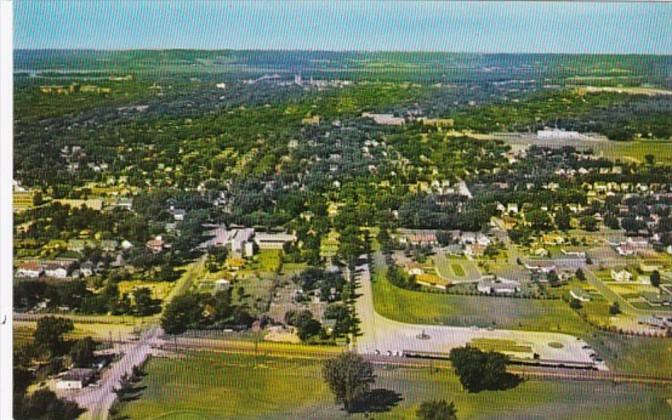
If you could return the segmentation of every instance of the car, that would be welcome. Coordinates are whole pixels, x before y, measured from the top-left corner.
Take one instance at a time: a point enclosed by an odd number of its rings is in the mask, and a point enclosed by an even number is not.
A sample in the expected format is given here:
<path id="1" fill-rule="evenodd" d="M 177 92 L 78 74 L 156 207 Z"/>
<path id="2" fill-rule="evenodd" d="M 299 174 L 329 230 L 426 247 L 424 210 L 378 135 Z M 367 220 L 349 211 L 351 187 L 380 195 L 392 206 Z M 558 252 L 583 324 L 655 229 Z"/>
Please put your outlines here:
<path id="1" fill-rule="evenodd" d="M 90 388 L 100 388 L 101 384 L 98 382 L 94 382 L 89 385 Z"/>

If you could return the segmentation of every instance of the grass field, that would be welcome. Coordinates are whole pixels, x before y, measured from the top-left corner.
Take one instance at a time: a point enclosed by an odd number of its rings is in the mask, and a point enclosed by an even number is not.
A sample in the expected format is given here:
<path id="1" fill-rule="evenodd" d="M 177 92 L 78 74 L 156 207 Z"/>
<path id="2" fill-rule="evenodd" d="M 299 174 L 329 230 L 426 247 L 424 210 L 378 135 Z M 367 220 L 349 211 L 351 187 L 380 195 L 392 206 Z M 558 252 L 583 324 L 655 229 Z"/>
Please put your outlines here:
<path id="1" fill-rule="evenodd" d="M 586 333 L 589 327 L 563 300 L 540 300 L 497 297 L 451 295 L 438 293 L 415 292 L 398 288 L 387 281 L 384 276 L 378 274 L 373 285 L 374 301 L 377 312 L 384 316 L 398 321 L 419 324 L 439 324 L 461 326 L 495 326 L 499 328 L 579 334 Z"/>
<path id="2" fill-rule="evenodd" d="M 490 339 L 484 338 L 480 338 L 476 339 L 473 339 L 470 344 L 484 351 L 508 352 L 523 353 L 533 353 L 532 347 L 524 345 L 518 345 L 516 341 L 510 340 Z"/>
<path id="3" fill-rule="evenodd" d="M 205 352 L 199 352 L 177 359 L 151 359 L 146 368 L 148 374 L 140 385 L 147 387 L 139 399 L 118 405 L 120 418 L 143 419 L 209 419 L 232 418 L 289 419 L 317 418 L 332 419 L 348 418 L 357 419 L 367 418 L 390 419 L 413 418 L 418 405 L 425 400 L 444 399 L 455 402 L 459 418 L 629 418 L 643 415 L 649 418 L 664 418 L 670 409 L 664 399 L 670 397 L 670 390 L 631 385 L 614 385 L 605 383 L 549 381 L 530 380 L 511 390 L 473 394 L 465 392 L 452 372 L 443 370 L 400 368 L 388 369 L 377 367 L 375 389 L 382 389 L 392 403 L 380 406 L 381 412 L 368 415 L 357 413 L 348 416 L 336 405 L 321 377 L 321 363 L 314 360 L 299 360 L 267 358 L 255 366 L 253 357 Z"/>
<path id="4" fill-rule="evenodd" d="M 119 290 L 120 294 L 132 292 L 136 288 L 145 287 L 151 290 L 153 298 L 164 300 L 169 296 L 171 291 L 174 286 L 174 282 L 149 282 L 138 280 L 130 280 L 128 281 L 122 281 L 118 283 Z"/>
<path id="5" fill-rule="evenodd" d="M 478 280 L 481 276 L 481 274 L 473 261 L 463 258 L 451 256 L 437 255 L 434 257 L 435 267 L 437 272 L 440 276 L 453 281 Z"/>

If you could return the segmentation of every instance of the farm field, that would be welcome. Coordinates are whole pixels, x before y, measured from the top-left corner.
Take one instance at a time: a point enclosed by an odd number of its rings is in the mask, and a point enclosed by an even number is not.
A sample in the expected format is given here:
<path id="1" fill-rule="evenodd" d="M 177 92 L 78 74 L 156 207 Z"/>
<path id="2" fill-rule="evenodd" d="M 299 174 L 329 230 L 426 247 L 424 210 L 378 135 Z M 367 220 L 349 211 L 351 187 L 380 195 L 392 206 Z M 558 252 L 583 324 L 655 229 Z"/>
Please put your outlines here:
<path id="1" fill-rule="evenodd" d="M 562 300 L 540 300 L 496 297 L 451 295 L 440 293 L 415 292 L 399 288 L 388 282 L 384 276 L 378 274 L 373 284 L 374 303 L 377 312 L 384 316 L 398 321 L 419 324 L 439 324 L 459 326 L 476 326 L 484 327 L 493 326 L 498 328 L 535 331 L 560 332 L 575 334 L 583 334 L 591 328 Z"/>
<path id="2" fill-rule="evenodd" d="M 139 399 L 118 405 L 119 416 L 123 418 L 170 419 L 259 418 L 266 419 L 317 418 L 367 418 L 366 414 L 360 412 L 349 416 L 336 405 L 321 377 L 321 365 L 318 361 L 274 358 L 266 358 L 255 366 L 253 357 L 206 352 L 190 353 L 176 359 L 151 359 L 146 368 L 148 374 L 140 385 L 147 387 Z M 398 368 L 376 368 L 377 381 L 374 387 L 387 397 L 389 404 L 380 406 L 374 418 L 387 419 L 412 418 L 419 404 L 428 399 L 445 399 L 455 402 L 460 418 L 492 418 L 506 416 L 525 418 L 571 417 L 576 418 L 594 418 L 598 408 L 601 416 L 625 418 L 639 414 L 660 418 L 670 409 L 665 402 L 671 390 L 630 385 L 616 385 L 601 383 L 528 380 L 512 390 L 493 392 L 489 391 L 473 394 L 465 392 L 452 372 L 445 370 Z"/>

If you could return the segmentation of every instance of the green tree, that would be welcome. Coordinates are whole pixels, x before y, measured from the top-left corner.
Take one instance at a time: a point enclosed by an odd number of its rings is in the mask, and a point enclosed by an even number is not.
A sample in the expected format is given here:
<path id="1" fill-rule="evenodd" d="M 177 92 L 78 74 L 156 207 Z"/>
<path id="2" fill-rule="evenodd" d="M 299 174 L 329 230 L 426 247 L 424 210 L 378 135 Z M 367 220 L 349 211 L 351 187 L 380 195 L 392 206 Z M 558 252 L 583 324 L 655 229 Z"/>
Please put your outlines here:
<path id="1" fill-rule="evenodd" d="M 165 309 L 164 313 L 161 319 L 161 326 L 167 334 L 180 334 L 184 332 L 190 327 L 200 322 L 203 311 L 202 303 L 197 295 L 191 294 L 184 295 L 175 297 Z"/>
<path id="2" fill-rule="evenodd" d="M 93 363 L 94 363 L 95 359 L 94 353 L 96 348 L 96 342 L 90 337 L 84 337 L 74 343 L 70 350 L 69 354 L 73 364 L 77 367 L 86 368 L 90 368 Z"/>
<path id="3" fill-rule="evenodd" d="M 74 325 L 73 321 L 69 319 L 51 316 L 38 319 L 36 329 L 34 333 L 34 341 L 41 349 L 47 351 L 52 357 L 64 354 L 64 343 L 63 335 L 74 330 Z"/>
<path id="4" fill-rule="evenodd" d="M 577 310 L 582 308 L 582 304 L 581 303 L 578 299 L 574 298 L 570 301 L 569 305 L 571 308 Z"/>
<path id="5" fill-rule="evenodd" d="M 14 408 L 14 417 L 18 420 L 72 420 L 78 418 L 83 411 L 76 403 L 60 399 L 51 391 L 47 389 L 41 389 L 36 391 L 29 396 L 19 400 L 17 405 Z"/>
<path id="6" fill-rule="evenodd" d="M 360 400 L 369 391 L 370 387 L 375 381 L 372 364 L 364 359 L 358 354 L 351 352 L 344 352 L 332 359 L 327 360 L 323 367 L 323 377 L 335 397 L 336 402 L 343 404 L 346 411 L 351 411 L 355 403 Z"/>
<path id="7" fill-rule="evenodd" d="M 650 277 L 650 281 L 652 286 L 657 287 L 659 287 L 661 282 L 661 278 L 660 274 L 658 270 L 654 270 L 651 274 Z"/>
<path id="8" fill-rule="evenodd" d="M 426 401 L 420 404 L 416 412 L 417 418 L 421 420 L 457 420 L 457 411 L 454 402 L 449 403 L 444 400 L 438 400 L 436 401 Z"/>
<path id="9" fill-rule="evenodd" d="M 568 211 L 562 208 L 555 216 L 555 223 L 558 229 L 564 231 L 568 231 L 571 227 L 571 217 Z"/>
<path id="10" fill-rule="evenodd" d="M 575 275 L 578 280 L 585 281 L 586 279 L 586 277 L 584 271 L 580 268 L 578 268 L 575 273 Z"/>
<path id="11" fill-rule="evenodd" d="M 654 155 L 650 154 L 647 154 L 643 157 L 645 157 L 645 160 L 648 165 L 653 165 L 655 161 L 655 159 Z"/>
<path id="12" fill-rule="evenodd" d="M 506 372 L 506 364 L 508 360 L 507 356 L 500 353 L 492 352 L 486 353 L 475 347 L 466 346 L 464 347 L 453 348 L 450 352 L 450 360 L 461 383 L 469 392 L 478 392 L 482 390 L 491 390 L 502 389 L 510 385 L 514 377 Z"/>
<path id="13" fill-rule="evenodd" d="M 618 302 L 614 302 L 609 308 L 609 311 L 610 315 L 618 315 L 620 312 L 621 314 L 620 306 Z"/>
<path id="14" fill-rule="evenodd" d="M 596 231 L 598 227 L 598 222 L 596 218 L 592 216 L 585 216 L 580 219 L 580 224 L 581 228 L 587 231 Z"/>

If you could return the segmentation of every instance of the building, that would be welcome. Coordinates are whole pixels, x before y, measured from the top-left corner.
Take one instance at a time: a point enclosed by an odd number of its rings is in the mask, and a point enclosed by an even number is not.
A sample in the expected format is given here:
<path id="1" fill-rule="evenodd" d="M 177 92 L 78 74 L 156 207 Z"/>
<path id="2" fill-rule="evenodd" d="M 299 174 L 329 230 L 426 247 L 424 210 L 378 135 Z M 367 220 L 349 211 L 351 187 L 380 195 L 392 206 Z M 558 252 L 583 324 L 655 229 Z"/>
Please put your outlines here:
<path id="1" fill-rule="evenodd" d="M 382 125 L 386 125 L 399 126 L 403 125 L 405 122 L 405 118 L 396 117 L 392 114 L 377 114 L 365 112 L 360 115 L 365 118 L 369 118 L 373 119 L 375 123 Z"/>
<path id="2" fill-rule="evenodd" d="M 435 230 L 417 229 L 399 229 L 398 231 L 399 233 L 397 237 L 399 241 L 403 244 L 409 243 L 415 245 L 438 245 L 438 242 Z"/>
<path id="3" fill-rule="evenodd" d="M 56 278 L 63 279 L 68 277 L 72 271 L 73 265 L 75 265 L 71 262 L 55 262 L 51 263 L 44 264 L 44 272 L 46 276 Z"/>
<path id="4" fill-rule="evenodd" d="M 500 294 L 511 295 L 516 293 L 520 291 L 520 283 L 514 280 L 507 280 L 499 279 L 495 280 L 489 279 L 485 279 L 478 282 L 477 289 L 480 293 L 491 294 Z"/>
<path id="5" fill-rule="evenodd" d="M 570 292 L 571 297 L 580 301 L 581 302 L 588 302 L 591 300 L 589 296 L 582 290 L 578 289 L 572 289 Z"/>
<path id="6" fill-rule="evenodd" d="M 524 266 L 529 270 L 535 272 L 539 272 L 547 274 L 551 272 L 556 271 L 557 268 L 555 264 L 551 262 L 541 261 L 528 261 Z"/>
<path id="7" fill-rule="evenodd" d="M 94 380 L 96 373 L 95 369 L 77 368 L 73 368 L 61 376 L 56 383 L 56 388 L 60 390 L 82 389 Z"/>
<path id="8" fill-rule="evenodd" d="M 611 277 L 614 281 L 619 282 L 630 282 L 632 279 L 632 274 L 626 270 L 622 270 L 618 271 L 612 269 L 611 272 Z"/>
<path id="9" fill-rule="evenodd" d="M 405 270 L 409 275 L 413 275 L 418 276 L 424 273 L 424 269 L 423 269 L 422 265 L 416 262 L 409 262 L 405 264 Z"/>
<path id="10" fill-rule="evenodd" d="M 583 135 L 578 132 L 574 131 L 567 131 L 555 128 L 556 129 L 550 129 L 546 128 L 543 130 L 537 130 L 537 137 L 540 139 L 580 139 L 584 137 Z"/>
<path id="11" fill-rule="evenodd" d="M 44 272 L 42 265 L 36 262 L 26 262 L 21 264 L 20 264 L 18 268 L 16 273 L 18 277 L 22 277 L 37 278 L 41 276 Z"/>
<path id="12" fill-rule="evenodd" d="M 296 241 L 296 236 L 291 234 L 283 233 L 269 233 L 257 232 L 254 236 L 254 241 L 260 249 L 282 249 L 286 243 L 290 243 Z"/>
<path id="13" fill-rule="evenodd" d="M 165 243 L 161 236 L 156 236 L 154 240 L 149 240 L 146 244 L 146 246 L 151 252 L 155 254 L 159 253 L 164 249 L 165 245 Z"/>

